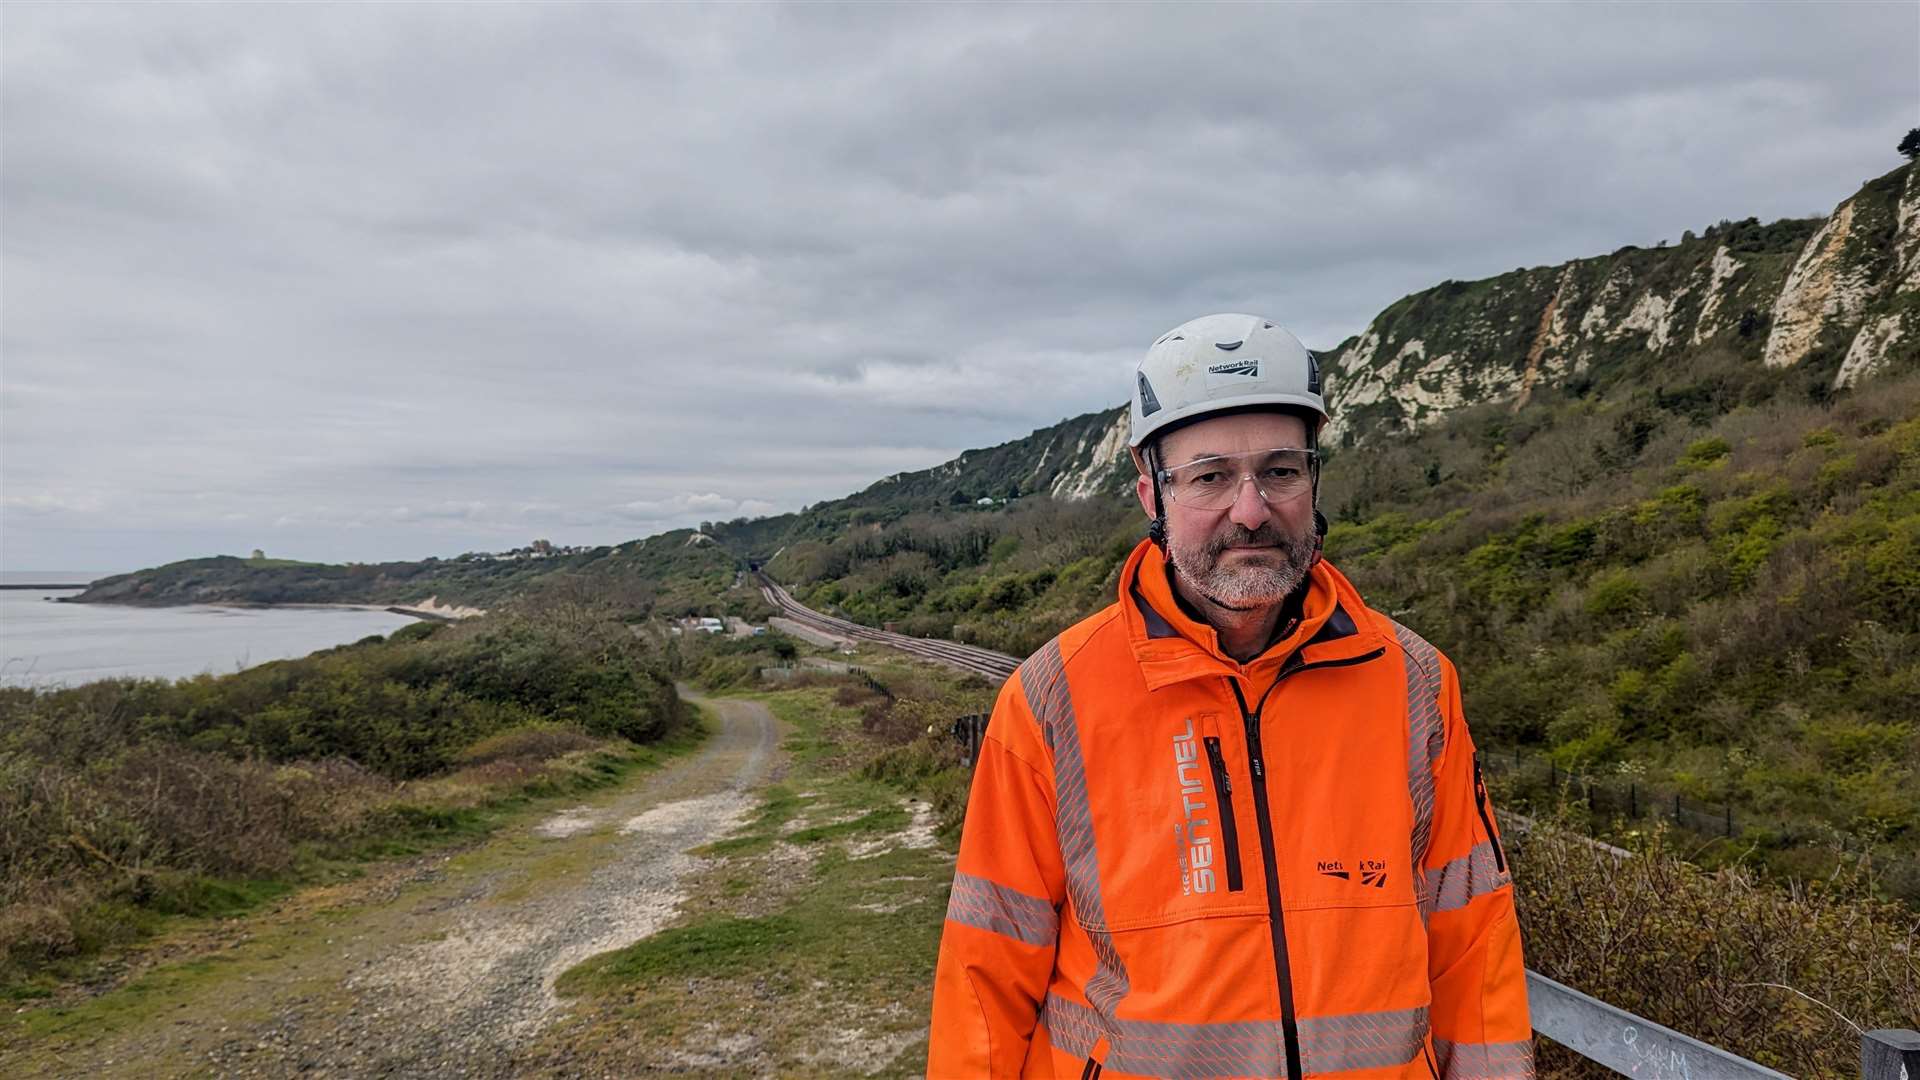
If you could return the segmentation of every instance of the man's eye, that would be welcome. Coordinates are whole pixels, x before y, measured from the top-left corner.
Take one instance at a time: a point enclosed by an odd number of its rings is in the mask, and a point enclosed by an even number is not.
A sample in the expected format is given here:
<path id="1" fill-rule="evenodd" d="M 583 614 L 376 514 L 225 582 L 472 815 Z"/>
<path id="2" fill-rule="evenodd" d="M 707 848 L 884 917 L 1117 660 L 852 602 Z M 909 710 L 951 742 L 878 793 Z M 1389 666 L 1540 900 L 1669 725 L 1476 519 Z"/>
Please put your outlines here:
<path id="1" fill-rule="evenodd" d="M 1227 474 L 1220 471 L 1211 471 L 1198 474 L 1192 478 L 1192 483 L 1199 485 L 1213 486 L 1224 482 Z"/>
<path id="2" fill-rule="evenodd" d="M 1263 471 L 1263 476 L 1268 479 L 1275 480 L 1288 480 L 1296 478 L 1301 475 L 1299 470 L 1284 466 L 1271 466 Z"/>

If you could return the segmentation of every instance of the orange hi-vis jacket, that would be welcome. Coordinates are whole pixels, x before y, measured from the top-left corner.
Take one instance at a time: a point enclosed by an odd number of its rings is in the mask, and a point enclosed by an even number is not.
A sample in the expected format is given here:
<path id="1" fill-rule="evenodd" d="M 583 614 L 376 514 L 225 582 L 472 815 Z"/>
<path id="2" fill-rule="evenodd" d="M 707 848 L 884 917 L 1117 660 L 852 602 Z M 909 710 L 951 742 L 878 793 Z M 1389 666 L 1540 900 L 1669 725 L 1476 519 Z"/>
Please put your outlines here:
<path id="1" fill-rule="evenodd" d="M 1464 720 L 1453 665 L 1415 634 L 1365 607 L 1350 583 L 1324 560 L 1313 569 L 1299 624 L 1248 665 L 1225 656 L 1212 629 L 1187 617 L 1175 601 L 1160 550 L 1143 541 L 1121 572 L 1118 603 L 1067 630 L 1024 662 L 1002 690 L 978 756 L 936 971 L 929 1077 L 1338 1077 L 1344 1080 L 1532 1077 L 1531 1026 L 1510 876 Z"/>

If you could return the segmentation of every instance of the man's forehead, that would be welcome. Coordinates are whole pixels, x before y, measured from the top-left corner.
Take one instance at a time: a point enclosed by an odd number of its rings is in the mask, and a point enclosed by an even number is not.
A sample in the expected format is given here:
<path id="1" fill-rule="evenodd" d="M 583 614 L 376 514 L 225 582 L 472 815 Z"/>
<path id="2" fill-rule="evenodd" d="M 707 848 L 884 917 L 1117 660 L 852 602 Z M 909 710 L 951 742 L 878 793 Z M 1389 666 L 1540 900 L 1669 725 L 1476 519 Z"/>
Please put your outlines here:
<path id="1" fill-rule="evenodd" d="M 1165 435 L 1163 442 L 1165 460 L 1172 463 L 1216 455 L 1279 447 L 1302 447 L 1307 427 L 1302 419 L 1293 414 L 1276 412 L 1258 412 L 1208 418 L 1180 428 Z"/>

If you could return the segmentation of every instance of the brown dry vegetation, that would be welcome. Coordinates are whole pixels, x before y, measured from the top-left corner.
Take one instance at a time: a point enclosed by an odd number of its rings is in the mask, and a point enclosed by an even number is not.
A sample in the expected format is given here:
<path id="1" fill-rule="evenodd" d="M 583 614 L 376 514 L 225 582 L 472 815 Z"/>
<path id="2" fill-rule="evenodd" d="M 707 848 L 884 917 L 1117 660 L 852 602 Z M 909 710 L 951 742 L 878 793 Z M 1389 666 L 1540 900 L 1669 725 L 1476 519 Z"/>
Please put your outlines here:
<path id="1" fill-rule="evenodd" d="M 1850 1080 L 1858 1074 L 1859 1030 L 1910 1026 L 1920 1013 L 1920 920 L 1905 905 L 1875 899 L 1870 863 L 1855 862 L 1831 877 L 1783 885 L 1767 883 L 1741 867 L 1706 872 L 1686 861 L 1661 828 L 1630 836 L 1638 852 L 1623 860 L 1551 821 L 1522 837 L 1511 831 L 1518 902 L 1529 967 L 1619 1007 L 1796 1077 Z M 1543 1042 L 1542 1075 L 1591 1075 L 1594 1069 L 1563 1049 Z"/>
<path id="2" fill-rule="evenodd" d="M 180 680 L 106 680 L 65 690 L 0 689 L 0 996 L 43 996 L 102 950 L 140 939 L 175 914 L 231 914 L 333 870 L 336 860 L 410 850 L 422 843 L 479 832 L 503 799 L 604 784 L 638 759 L 633 745 L 679 733 L 691 720 L 645 645 L 605 608 L 556 594 L 533 609 L 458 626 L 419 624 L 379 639 L 223 676 Z"/>

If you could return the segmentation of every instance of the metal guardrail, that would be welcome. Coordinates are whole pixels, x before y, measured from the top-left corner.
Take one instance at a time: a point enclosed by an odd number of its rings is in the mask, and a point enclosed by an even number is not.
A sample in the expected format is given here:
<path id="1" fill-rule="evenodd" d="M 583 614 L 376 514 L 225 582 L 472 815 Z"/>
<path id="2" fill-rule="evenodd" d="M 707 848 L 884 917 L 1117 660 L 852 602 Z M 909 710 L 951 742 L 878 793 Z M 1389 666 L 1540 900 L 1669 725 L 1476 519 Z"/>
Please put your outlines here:
<path id="1" fill-rule="evenodd" d="M 1865 1033 L 1863 1037 L 1861 1067 L 1862 1080 L 1920 1080 L 1920 1032 L 1909 1030 L 1878 1030 Z"/>
<path id="2" fill-rule="evenodd" d="M 1534 1030 L 1586 1058 L 1626 1076 L 1654 1080 L 1681 1078 L 1692 1080 L 1793 1080 L 1787 1075 L 1735 1055 L 1608 1004 L 1529 969 L 1527 973 L 1528 1003 Z"/>

